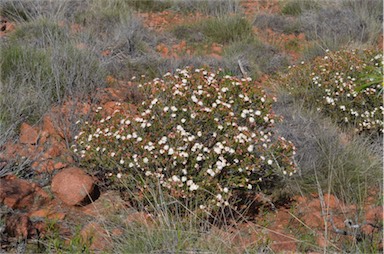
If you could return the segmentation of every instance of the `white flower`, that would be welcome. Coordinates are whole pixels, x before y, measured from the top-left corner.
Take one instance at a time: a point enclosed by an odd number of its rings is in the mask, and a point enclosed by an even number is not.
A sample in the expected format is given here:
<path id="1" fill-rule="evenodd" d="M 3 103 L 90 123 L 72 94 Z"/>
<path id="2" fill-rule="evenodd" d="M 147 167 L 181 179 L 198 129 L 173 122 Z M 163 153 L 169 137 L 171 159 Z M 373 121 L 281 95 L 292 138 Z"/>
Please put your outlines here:
<path id="1" fill-rule="evenodd" d="M 164 107 L 163 110 L 165 112 L 167 112 L 169 109 L 169 107 Z"/>
<path id="2" fill-rule="evenodd" d="M 197 97 L 194 95 L 192 95 L 191 98 L 193 102 L 197 103 L 198 101 Z"/>
<path id="3" fill-rule="evenodd" d="M 272 160 L 268 160 L 267 163 L 270 165 L 272 165 L 273 161 Z"/>
<path id="4" fill-rule="evenodd" d="M 214 177 L 215 173 L 210 167 L 207 171 L 207 172 L 210 176 Z"/>
<path id="5" fill-rule="evenodd" d="M 149 161 L 147 157 L 146 156 L 143 160 L 143 161 L 146 165 Z"/>
<path id="6" fill-rule="evenodd" d="M 189 189 L 191 190 L 189 191 L 192 191 L 196 190 L 200 187 L 194 183 L 192 184 L 191 185 Z"/>
<path id="7" fill-rule="evenodd" d="M 223 189 L 224 193 L 228 193 L 228 191 L 229 191 L 227 187 L 226 187 Z"/>
<path id="8" fill-rule="evenodd" d="M 257 110 L 256 112 L 255 110 L 255 115 L 260 116 L 261 115 L 261 111 Z"/>
<path id="9" fill-rule="evenodd" d="M 122 159 L 120 160 L 120 164 L 124 164 L 125 161 Z"/>
<path id="10" fill-rule="evenodd" d="M 112 152 L 111 155 L 111 157 L 114 157 L 115 156 L 115 152 Z"/>
<path id="11" fill-rule="evenodd" d="M 181 181 L 180 180 L 180 178 L 178 176 L 174 175 L 172 177 L 172 181 L 177 182 Z"/>
<path id="12" fill-rule="evenodd" d="M 253 145 L 249 145 L 247 149 L 248 152 L 252 152 L 254 148 L 254 146 Z"/>
<path id="13" fill-rule="evenodd" d="M 252 117 L 249 117 L 249 119 L 250 123 L 254 123 L 255 121 L 256 120 Z"/>
<path id="14" fill-rule="evenodd" d="M 171 109 L 174 113 L 175 112 L 178 110 L 177 107 L 173 106 L 172 105 Z"/>
<path id="15" fill-rule="evenodd" d="M 248 189 L 252 189 L 252 185 L 250 184 L 248 184 L 247 187 Z"/>
<path id="16" fill-rule="evenodd" d="M 174 153 L 174 149 L 172 148 L 170 148 L 168 152 L 168 155 L 173 155 Z"/>
<path id="17" fill-rule="evenodd" d="M 118 177 L 120 179 L 122 176 L 121 172 L 120 174 L 119 172 L 117 175 L 117 179 Z"/>

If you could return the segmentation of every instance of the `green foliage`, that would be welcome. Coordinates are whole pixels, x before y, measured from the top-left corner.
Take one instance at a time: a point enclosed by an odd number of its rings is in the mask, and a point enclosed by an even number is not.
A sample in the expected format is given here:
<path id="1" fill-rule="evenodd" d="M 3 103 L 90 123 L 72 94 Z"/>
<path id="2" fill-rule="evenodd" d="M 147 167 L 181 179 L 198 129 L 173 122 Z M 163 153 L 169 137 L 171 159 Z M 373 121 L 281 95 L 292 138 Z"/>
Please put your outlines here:
<path id="1" fill-rule="evenodd" d="M 177 199 L 184 200 L 190 199 L 201 209 L 210 211 L 222 206 L 226 206 L 241 193 L 260 190 L 267 191 L 278 183 L 285 174 L 292 175 L 296 170 L 293 162 L 294 146 L 288 141 L 274 134 L 272 130 L 273 125 L 278 119 L 271 110 L 272 100 L 257 86 L 248 79 L 239 79 L 223 75 L 220 71 L 212 73 L 202 69 L 190 70 L 176 70 L 174 75 L 167 73 L 163 80 L 157 79 L 139 86 L 147 98 L 138 109 L 138 116 L 130 116 L 123 112 L 117 112 L 113 115 L 84 125 L 83 130 L 76 138 L 74 150 L 80 157 L 83 165 L 88 168 L 100 169 L 117 185 L 122 180 L 126 186 L 138 196 L 148 196 L 147 193 L 159 187 Z"/>
<path id="2" fill-rule="evenodd" d="M 277 82 L 282 85 L 287 87 L 294 96 L 302 99 L 307 107 L 313 108 L 338 122 L 341 126 L 352 127 L 359 132 L 371 133 L 383 131 L 383 120 L 382 118 L 384 109 L 382 99 L 379 95 L 382 90 L 382 84 L 376 82 L 377 80 L 364 89 L 361 89 L 362 82 L 368 78 L 376 77 L 379 69 L 382 71 L 383 62 L 381 53 L 374 50 L 354 50 L 350 51 L 344 51 L 330 52 L 323 57 L 316 58 L 313 62 L 300 64 L 291 68 L 287 74 L 282 76 Z"/>
<path id="3" fill-rule="evenodd" d="M 44 253 L 91 253 L 89 246 L 85 243 L 81 234 L 81 228 L 77 226 L 74 230 L 73 234 L 74 233 L 69 241 L 64 238 L 60 233 L 60 225 L 54 220 L 46 220 L 47 226 L 45 236 L 44 238 L 40 240 L 43 244 L 43 248 L 38 251 L 41 253 L 44 251 Z"/>
<path id="4" fill-rule="evenodd" d="M 10 41 L 16 41 L 20 43 L 27 44 L 34 47 L 44 48 L 48 46 L 54 41 L 62 41 L 69 40 L 68 31 L 62 26 L 60 27 L 58 23 L 54 21 L 44 17 L 40 17 L 29 22 L 21 23 L 10 36 Z"/>
<path id="5" fill-rule="evenodd" d="M 172 1 L 170 0 L 128 0 L 128 5 L 131 6 L 137 10 L 144 12 L 159 12 L 163 11 L 172 7 Z"/>
<path id="6" fill-rule="evenodd" d="M 195 1 L 185 0 L 173 0 L 173 8 L 185 13 L 189 13 L 194 12 L 209 16 L 214 16 L 216 17 L 238 13 L 240 8 L 241 8 L 239 4 L 240 0 L 222 0 L 218 1 L 204 0 Z"/>
<path id="7" fill-rule="evenodd" d="M 288 61 L 287 57 L 283 54 L 279 53 L 278 49 L 272 46 L 263 43 L 254 37 L 250 37 L 246 39 L 241 41 L 237 41 L 227 46 L 224 50 L 224 56 L 229 59 L 233 59 L 232 65 L 238 66 L 238 60 L 241 61 L 245 70 L 251 77 L 255 79 L 260 76 L 261 73 L 268 73 L 268 74 L 276 72 L 278 70 L 288 66 Z"/>
<path id="8" fill-rule="evenodd" d="M 4 44 L 2 48 L 2 56 L 0 60 L 1 70 L 2 93 L 8 96 L 0 96 L 0 120 L 2 133 L 16 122 L 28 120 L 33 123 L 39 120 L 49 107 L 55 104 L 60 103 L 70 96 L 86 100 L 99 87 L 103 86 L 105 71 L 96 54 L 88 49 L 78 49 L 76 40 L 70 38 L 67 30 L 56 23 L 43 18 L 39 18 L 26 23 L 21 23 Z"/>
<path id="9" fill-rule="evenodd" d="M 319 8 L 319 4 L 317 1 L 309 0 L 311 1 L 303 0 L 288 0 L 284 5 L 281 10 L 282 14 L 294 16 L 299 16 L 304 10 L 308 10 L 315 9 Z"/>
<path id="10" fill-rule="evenodd" d="M 252 32 L 252 26 L 247 19 L 239 15 L 225 15 L 227 16 L 212 17 L 190 25 L 181 25 L 174 28 L 173 32 L 177 38 L 182 39 L 186 39 L 190 41 L 193 39 L 191 32 L 196 33 L 202 33 L 202 40 L 206 40 L 210 42 L 214 42 L 224 44 L 245 39 L 251 36 Z M 184 32 L 187 31 L 188 33 Z"/>

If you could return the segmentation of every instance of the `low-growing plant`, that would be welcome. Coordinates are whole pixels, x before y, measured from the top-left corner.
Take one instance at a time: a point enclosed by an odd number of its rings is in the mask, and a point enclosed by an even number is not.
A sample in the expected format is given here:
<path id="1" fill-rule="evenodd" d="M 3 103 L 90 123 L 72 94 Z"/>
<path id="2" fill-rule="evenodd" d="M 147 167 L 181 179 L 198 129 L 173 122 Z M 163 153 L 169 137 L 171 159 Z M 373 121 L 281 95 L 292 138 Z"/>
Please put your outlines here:
<path id="1" fill-rule="evenodd" d="M 233 66 L 238 66 L 239 59 L 248 75 L 255 79 L 261 75 L 259 74 L 266 73 L 271 74 L 289 65 L 288 58 L 282 53 L 280 53 L 276 47 L 263 43 L 254 37 L 250 37 L 250 38 L 232 43 L 224 49 L 224 56 L 227 61 L 231 61 Z"/>
<path id="2" fill-rule="evenodd" d="M 190 34 L 185 34 L 180 31 L 190 30 L 198 33 L 202 33 L 203 37 L 202 38 L 210 42 L 214 42 L 223 44 L 242 40 L 251 36 L 252 32 L 252 26 L 248 20 L 243 17 L 239 15 L 231 15 L 233 16 L 225 15 L 227 16 L 212 17 L 190 25 L 182 25 L 174 27 L 174 34 L 180 39 L 191 39 Z"/>
<path id="3" fill-rule="evenodd" d="M 74 99 L 88 100 L 96 90 L 96 88 L 104 86 L 104 80 L 105 70 L 95 50 L 91 48 L 79 48 L 77 38 L 72 38 L 68 29 L 59 25 L 56 21 L 45 18 L 36 18 L 28 22 L 20 23 L 2 46 L 2 56 L 0 63 L 2 71 L 0 77 L 2 82 L 0 101 L 0 121 L 1 133 L 9 133 L 8 137 L 13 135 L 17 127 L 17 123 L 24 121 L 35 123 L 40 120 L 41 116 L 53 105 L 61 103 L 70 97 Z"/>
<path id="4" fill-rule="evenodd" d="M 173 0 L 173 8 L 181 11 L 182 12 L 195 12 L 200 13 L 204 15 L 211 16 L 222 16 L 240 12 L 240 0 L 222 0 L 218 1 L 202 0 L 198 1 L 180 0 Z"/>
<path id="5" fill-rule="evenodd" d="M 302 28 L 301 29 L 297 20 L 291 17 L 287 17 L 275 14 L 269 14 L 259 13 L 261 14 L 256 15 L 255 19 L 253 23 L 256 26 L 261 29 L 265 29 L 269 28 L 276 32 L 289 34 L 292 33 L 297 33 L 301 32 Z"/>
<path id="6" fill-rule="evenodd" d="M 345 45 L 360 44 L 367 43 L 372 36 L 366 28 L 367 24 L 365 23 L 364 19 L 351 9 L 335 6 L 328 6 L 330 7 L 325 7 L 317 11 L 306 11 L 301 14 L 299 18 L 300 27 L 304 32 L 307 39 L 317 41 L 325 48 L 335 48 L 335 50 L 341 50 Z"/>
<path id="7" fill-rule="evenodd" d="M 367 78 L 376 77 L 379 70 L 382 76 L 383 57 L 380 51 L 374 50 L 344 50 L 346 51 L 329 52 L 323 57 L 316 58 L 313 62 L 300 64 L 296 66 L 291 67 L 287 74 L 282 76 L 278 83 L 286 86 L 293 95 L 302 99 L 306 106 L 313 108 L 331 118 L 342 126 L 348 127 L 352 127 L 358 132 L 372 133 L 379 132 L 383 132 L 383 113 L 384 111 L 383 102 L 380 94 L 382 90 L 382 84 L 375 81 L 367 86 Z"/>
<path id="8" fill-rule="evenodd" d="M 96 122 L 85 124 L 83 130 L 75 137 L 74 152 L 79 155 L 82 164 L 88 168 L 102 171 L 117 187 L 121 181 L 138 197 L 159 188 L 180 200 L 191 200 L 200 209 L 210 211 L 222 206 L 226 206 L 240 194 L 248 192 L 267 191 L 272 188 L 286 175 L 292 175 L 296 169 L 292 158 L 295 149 L 292 143 L 273 133 L 273 124 L 280 119 L 271 111 L 272 99 L 266 96 L 265 92 L 248 79 L 239 79 L 225 75 L 221 71 L 211 72 L 201 69 L 178 69 L 175 74 L 168 73 L 161 79 L 139 85 L 147 99 L 139 106 L 137 115 L 131 116 L 122 111 L 103 118 L 99 117 Z"/>
<path id="9" fill-rule="evenodd" d="M 129 5 L 138 10 L 144 12 L 159 12 L 163 11 L 172 7 L 172 1 L 170 0 L 131 0 L 127 1 Z"/>
<path id="10" fill-rule="evenodd" d="M 321 6 L 320 5 L 318 1 L 312 1 L 292 0 L 288 0 L 283 6 L 281 12 L 282 14 L 294 16 L 299 16 L 305 10 L 310 10 L 317 9 Z"/>

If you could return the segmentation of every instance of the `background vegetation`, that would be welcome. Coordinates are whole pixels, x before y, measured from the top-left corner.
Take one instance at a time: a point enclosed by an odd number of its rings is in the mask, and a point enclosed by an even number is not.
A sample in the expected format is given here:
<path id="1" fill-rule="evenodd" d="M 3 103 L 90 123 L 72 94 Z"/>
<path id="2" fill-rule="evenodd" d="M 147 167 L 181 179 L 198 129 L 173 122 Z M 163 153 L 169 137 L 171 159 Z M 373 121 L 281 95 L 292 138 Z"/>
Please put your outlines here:
<path id="1" fill-rule="evenodd" d="M 21 122 L 38 124 L 50 109 L 72 100 L 98 106 L 96 92 L 108 86 L 107 75 L 123 81 L 135 77 L 142 77 L 133 92 L 133 98 L 144 98 L 128 102 L 138 105 L 143 118 L 151 116 L 145 110 L 153 110 L 160 119 L 148 132 L 142 131 L 141 122 L 123 113 L 113 116 L 100 126 L 102 118 L 72 117 L 72 136 L 79 136 L 67 142 L 76 148 L 75 159 L 84 165 L 91 165 L 99 171 L 95 173 L 105 181 L 105 188 L 121 190 L 122 197 L 134 202 L 134 210 L 122 209 L 121 216 L 136 212 L 151 212 L 156 219 L 147 224 L 137 223 L 123 225 L 118 217 L 109 218 L 102 224 L 108 229 L 120 224 L 123 234 L 113 239 L 113 251 L 125 253 L 150 252 L 178 253 L 183 251 L 231 253 L 255 253 L 271 251 L 268 241 L 260 240 L 247 249 L 240 250 L 215 231 L 250 220 L 250 211 L 258 211 L 263 205 L 254 203 L 251 198 L 260 193 L 268 195 L 267 204 L 272 205 L 295 195 L 307 196 L 313 192 L 332 194 L 347 203 L 358 206 L 357 218 L 363 218 L 365 202 L 373 189 L 382 194 L 383 110 L 383 62 L 382 47 L 378 41 L 382 38 L 383 0 L 306 1 L 290 0 L 278 2 L 280 11 L 272 13 L 260 10 L 248 18 L 240 1 L 230 0 L 215 1 L 161 0 L 138 1 L 110 0 L 96 0 L 78 1 L 67 0 L 63 1 L 4 1 L 0 3 L 1 16 L 15 23 L 15 30 L 0 39 L 1 46 L 0 103 L 0 146 L 16 140 Z M 261 168 L 250 190 L 245 171 L 239 175 L 232 166 L 204 186 L 204 181 L 210 173 L 189 175 L 184 180 L 182 168 L 172 167 L 172 160 L 151 158 L 151 170 L 137 174 L 137 178 L 124 178 L 126 167 L 138 161 L 113 156 L 125 141 L 120 138 L 134 133 L 112 133 L 129 121 L 136 124 L 128 130 L 136 131 L 147 142 L 161 142 L 162 137 L 171 134 L 161 127 L 165 118 L 170 130 L 186 122 L 188 129 L 179 130 L 181 136 L 171 145 L 180 146 L 184 131 L 199 137 L 197 128 L 203 127 L 206 146 L 213 151 L 218 141 L 226 141 L 228 149 L 235 146 L 238 157 L 226 154 L 225 161 L 256 164 Z M 199 122 L 188 116 L 172 117 L 172 106 L 180 110 L 185 105 L 189 105 L 188 110 L 196 110 L 195 95 L 208 92 L 201 88 L 219 77 L 194 73 L 184 77 L 181 69 L 193 65 L 192 71 L 203 67 L 220 76 L 217 88 L 223 98 L 201 100 L 213 111 L 203 116 L 204 122 Z M 160 33 L 149 29 L 139 12 L 161 13 L 165 11 L 174 11 L 185 16 L 202 14 L 201 21 L 175 24 Z M 52 252 L 90 251 L 77 235 L 69 248 L 61 238 L 52 223 L 49 236 L 41 241 L 45 245 L 39 251 Z M 253 149 L 228 141 L 242 131 L 216 123 L 216 118 L 224 118 L 238 126 L 247 126 L 256 132 Z M 343 250 L 353 252 L 377 252 L 382 232 L 382 226 L 371 238 L 345 245 Z M 148 175 L 156 172 L 158 164 L 175 170 L 166 174 L 167 178 L 180 177 L 166 192 L 154 182 L 143 181 Z M 184 41 L 195 54 L 181 54 L 177 57 L 164 57 L 156 48 L 160 43 L 174 45 Z M 297 40 L 281 46 L 281 42 L 266 40 L 256 33 L 256 29 L 269 30 L 283 36 L 304 36 L 303 46 Z M 0 176 L 14 172 L 29 179 L 35 174 L 20 174 L 32 162 L 27 158 L 1 169 Z M 249 88 L 251 103 L 245 107 L 236 95 L 241 93 L 229 82 L 237 82 Z M 178 100 L 170 96 L 175 86 L 185 82 L 193 88 L 185 93 L 189 96 Z M 206 194 L 201 186 L 199 197 L 186 202 L 181 197 L 199 184 L 212 193 Z M 214 211 L 201 209 L 207 196 L 226 204 Z M 314 240 L 303 236 L 301 250 L 324 251 Z M 141 164 L 149 149 L 139 149 L 132 142 L 125 155 L 137 154 Z M 218 44 L 223 49 L 220 57 L 207 56 L 204 45 Z M 200 154 L 191 153 L 186 169 L 192 172 Z M 89 137 L 105 129 L 112 134 L 104 139 Z M 264 151 L 262 138 L 277 144 Z M 248 77 L 262 81 L 264 90 L 249 81 Z M 298 172 L 289 178 L 289 170 L 295 164 Z M 230 114 L 225 104 L 231 102 L 235 115 Z M 206 160 L 213 163 L 219 158 L 208 154 Z M 218 138 L 208 139 L 214 132 L 213 128 L 218 128 Z M 264 185 L 256 183 L 259 177 L 267 179 Z M 162 87 L 164 81 L 155 78 L 165 76 L 167 86 Z M 260 116 L 275 120 L 270 125 Z M 235 182 L 239 186 L 225 187 L 230 181 Z M 225 103 L 215 109 L 216 99 Z M 289 54 L 290 49 L 300 56 L 296 58 Z M 165 107 L 169 109 L 169 116 L 162 115 Z M 240 204 L 233 201 L 243 201 L 242 209 L 235 209 Z M 148 91 L 147 86 L 155 87 L 157 91 Z M 101 156 L 98 147 L 107 151 Z M 377 203 L 382 205 L 382 199 L 375 197 Z M 329 246 L 329 251 L 340 250 Z M 248 138 L 252 134 L 244 132 Z M 139 186 L 139 191 L 131 186 Z M 143 100 L 146 106 L 139 105 Z"/>

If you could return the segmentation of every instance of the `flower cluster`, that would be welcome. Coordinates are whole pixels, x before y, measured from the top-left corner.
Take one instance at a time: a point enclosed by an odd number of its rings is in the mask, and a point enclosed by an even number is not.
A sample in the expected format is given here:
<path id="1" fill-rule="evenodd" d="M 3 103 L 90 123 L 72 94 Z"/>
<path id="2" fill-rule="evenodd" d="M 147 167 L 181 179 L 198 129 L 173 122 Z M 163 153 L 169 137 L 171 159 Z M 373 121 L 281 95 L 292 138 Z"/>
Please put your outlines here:
<path id="1" fill-rule="evenodd" d="M 384 111 L 383 102 L 381 94 L 383 90 L 382 78 L 383 72 L 383 56 L 381 52 L 372 50 L 344 50 L 346 51 L 329 52 L 323 57 L 316 58 L 312 63 L 304 64 L 297 66 L 292 66 L 287 74 L 278 81 L 290 89 L 291 93 L 303 99 L 307 106 L 313 106 L 319 111 L 332 118 L 343 126 L 352 127 L 359 133 L 364 132 L 368 133 L 377 132 L 383 132 L 383 115 Z M 376 81 L 378 76 L 381 76 L 381 81 Z"/>
<path id="2" fill-rule="evenodd" d="M 145 192 L 150 184 L 156 183 L 176 198 L 194 198 L 203 210 L 228 205 L 235 192 L 242 191 L 259 190 L 261 186 L 272 187 L 277 178 L 292 175 L 296 170 L 293 159 L 295 148 L 292 143 L 273 133 L 273 123 L 280 120 L 270 109 L 274 98 L 267 97 L 264 91 L 249 79 L 239 79 L 225 75 L 220 71 L 212 72 L 202 69 L 188 69 L 178 70 L 173 74 L 168 73 L 162 78 L 138 86 L 148 98 L 138 107 L 138 115 L 132 116 L 117 111 L 111 116 L 100 119 L 91 124 L 85 124 L 83 130 L 76 138 L 76 143 L 73 148 L 84 162 L 102 169 L 122 180 L 134 177 L 130 187 Z M 142 182 L 142 187 L 136 184 Z"/>

